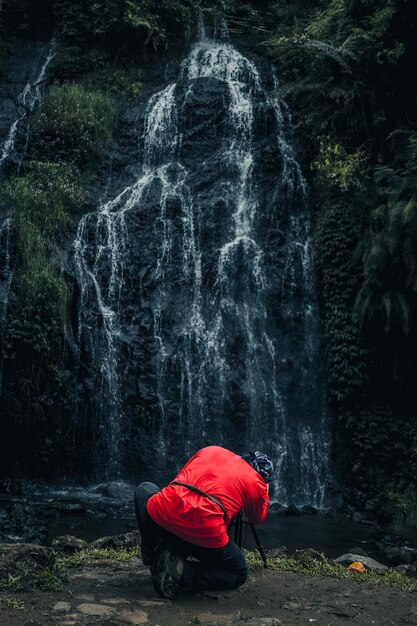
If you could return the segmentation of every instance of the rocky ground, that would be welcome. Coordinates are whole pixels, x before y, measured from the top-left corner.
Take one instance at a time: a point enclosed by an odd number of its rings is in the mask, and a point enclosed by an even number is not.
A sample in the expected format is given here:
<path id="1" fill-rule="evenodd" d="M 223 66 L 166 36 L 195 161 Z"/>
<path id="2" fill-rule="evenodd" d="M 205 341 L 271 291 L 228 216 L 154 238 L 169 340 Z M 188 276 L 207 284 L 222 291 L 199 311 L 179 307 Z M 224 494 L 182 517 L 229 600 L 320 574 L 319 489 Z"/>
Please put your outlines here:
<path id="1" fill-rule="evenodd" d="M 241 589 L 231 592 L 213 592 L 183 595 L 172 601 L 161 599 L 154 591 L 148 571 L 136 555 L 124 561 L 109 558 L 91 559 L 68 568 L 68 578 L 60 591 L 25 590 L 25 591 L 1 591 L 0 623 L 9 626 L 37 626 L 51 624 L 62 626 L 77 626 L 88 625 L 113 626 L 144 625 L 152 626 L 207 625 L 269 625 L 298 626 L 302 625 L 333 626 L 354 623 L 362 626 L 386 624 L 393 625 L 417 624 L 417 592 L 359 582 L 357 577 L 368 575 L 352 573 L 348 579 L 340 579 L 251 567 L 248 581 Z M 41 547 L 22 545 L 12 547 L 0 546 L 0 567 L 7 567 L 7 559 L 13 559 L 13 565 L 26 563 L 27 554 Z M 26 564 L 21 566 L 20 575 L 25 571 Z"/>

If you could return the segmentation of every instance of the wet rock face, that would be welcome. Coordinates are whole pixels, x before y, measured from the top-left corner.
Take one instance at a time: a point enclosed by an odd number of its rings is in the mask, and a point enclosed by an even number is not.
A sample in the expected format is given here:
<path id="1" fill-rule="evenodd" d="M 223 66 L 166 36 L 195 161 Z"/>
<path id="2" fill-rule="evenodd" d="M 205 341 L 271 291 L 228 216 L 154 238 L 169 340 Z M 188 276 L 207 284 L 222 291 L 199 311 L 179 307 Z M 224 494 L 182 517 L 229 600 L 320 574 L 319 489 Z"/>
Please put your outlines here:
<path id="1" fill-rule="evenodd" d="M 44 543 L 46 532 L 46 526 L 43 513 L 37 507 L 30 504 L 24 500 L 21 502 L 11 502 L 5 499 L 4 504 L 0 509 L 0 542 L 8 543 L 21 542 L 25 542 L 40 545 Z"/>
<path id="2" fill-rule="evenodd" d="M 275 496 L 288 504 L 290 492 L 298 505 L 307 502 L 320 506 L 324 498 L 327 462 L 325 414 L 318 362 L 318 323 L 305 185 L 294 151 L 290 115 L 279 95 L 279 86 L 268 66 L 245 58 L 228 42 L 203 38 L 192 46 L 184 60 L 156 68 L 147 84 L 148 95 L 130 109 L 121 113 L 117 137 L 104 157 L 102 169 L 91 190 L 90 210 L 79 223 L 72 247 L 57 254 L 67 277 L 73 284 L 73 336 L 77 338 L 77 380 L 68 380 L 74 397 L 74 420 L 89 421 L 88 432 L 94 432 L 94 463 L 100 480 L 152 473 L 158 482 L 170 477 L 195 450 L 208 443 L 218 443 L 236 449 L 263 448 L 273 456 L 276 466 Z M 19 106 L 18 96 L 27 76 L 23 73 L 5 101 L 0 131 L 5 134 Z M 25 69 L 25 47 L 14 64 L 17 74 Z"/>
<path id="3" fill-rule="evenodd" d="M 293 148 L 290 115 L 279 97 L 278 87 L 269 67 L 247 60 L 230 44 L 203 39 L 195 44 L 166 84 L 133 112 L 127 113 L 122 124 L 125 167 L 120 146 L 114 148 L 117 172 L 126 172 L 109 185 L 108 200 L 81 219 L 75 239 L 72 272 L 78 283 L 78 326 L 74 335 L 80 338 L 81 381 L 93 410 L 97 465 L 107 478 L 151 471 L 164 481 L 200 446 L 214 442 L 236 449 L 263 448 L 274 457 L 277 469 L 275 492 L 286 503 L 290 492 L 297 504 L 322 504 L 327 467 L 325 412 L 318 365 L 318 324 L 305 185 Z"/>

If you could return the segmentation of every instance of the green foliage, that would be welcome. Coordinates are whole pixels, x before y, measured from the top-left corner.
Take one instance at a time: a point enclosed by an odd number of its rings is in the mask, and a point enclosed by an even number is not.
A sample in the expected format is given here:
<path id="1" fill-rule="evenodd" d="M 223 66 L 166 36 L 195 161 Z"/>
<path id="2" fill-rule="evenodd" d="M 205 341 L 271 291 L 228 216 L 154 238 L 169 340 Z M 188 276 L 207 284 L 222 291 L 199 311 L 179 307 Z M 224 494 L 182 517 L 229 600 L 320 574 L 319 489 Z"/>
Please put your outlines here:
<path id="1" fill-rule="evenodd" d="M 358 272 L 351 260 L 360 236 L 360 223 L 357 216 L 347 202 L 333 197 L 322 204 L 317 220 L 317 244 L 324 325 L 324 337 L 328 382 L 328 391 L 330 399 L 337 407 L 355 399 L 360 392 L 367 378 L 366 365 L 366 352 L 360 339 L 358 330 L 352 319 L 351 313 L 355 288 L 358 281 Z"/>
<path id="2" fill-rule="evenodd" d="M 53 28 L 53 17 L 52 0 L 43 0 L 40 2 L 37 0 L 3 0 L 0 4 L 0 34 L 13 37 L 24 37 L 43 40 L 50 36 Z"/>
<path id="3" fill-rule="evenodd" d="M 70 46 L 60 46 L 50 66 L 49 75 L 51 82 L 55 81 L 63 83 L 68 82 L 98 70 L 102 70 L 107 68 L 109 61 L 105 53 L 100 48 L 94 47 L 86 49 L 76 45 Z"/>
<path id="4" fill-rule="evenodd" d="M 414 101 L 405 90 L 412 61 L 415 56 L 415 46 L 417 10 L 415 4 L 394 0 L 362 2 L 354 0 L 326 0 L 316 5 L 305 6 L 293 4 L 293 19 L 275 27 L 265 43 L 266 49 L 279 67 L 281 78 L 292 107 L 297 113 L 298 126 L 303 134 L 314 142 L 316 136 L 327 135 L 336 137 L 336 143 L 358 146 L 366 142 L 367 152 L 372 154 L 379 148 L 381 136 L 393 124 L 399 110 L 414 111 Z M 281 8 L 288 14 L 292 11 Z"/>
<path id="5" fill-rule="evenodd" d="M 0 590 L 5 591 L 21 591 L 29 589 L 40 589 L 44 591 L 60 591 L 63 587 L 63 583 L 67 581 L 67 574 L 65 566 L 59 559 L 56 553 L 50 550 L 43 550 L 35 555 L 33 566 L 27 568 L 24 573 L 16 576 L 9 574 L 8 577 L 0 579 Z M 21 608 L 16 606 L 11 608 Z M 1 607 L 5 609 L 10 607 Z"/>
<path id="6" fill-rule="evenodd" d="M 22 591 L 24 588 L 24 584 L 21 575 L 14 576 L 9 573 L 7 577 L 0 578 L 0 591 L 7 591 L 11 592 Z"/>
<path id="7" fill-rule="evenodd" d="M 24 610 L 25 606 L 23 601 L 17 599 L 10 596 L 2 595 L 4 596 L 0 596 L 0 609 L 7 610 L 13 609 L 14 610 Z"/>
<path id="8" fill-rule="evenodd" d="M 44 591 L 58 591 L 62 589 L 63 583 L 67 581 L 67 574 L 65 566 L 60 561 L 57 554 L 54 551 L 47 550 L 38 553 L 36 557 L 35 567 L 31 573 L 32 582 L 33 586 Z"/>
<path id="9" fill-rule="evenodd" d="M 56 11 L 61 32 L 65 42 L 84 46 L 89 42 L 100 42 L 106 47 L 125 51 L 149 48 L 154 51 L 167 47 L 169 43 L 187 40 L 194 33 L 196 12 L 199 4 L 184 0 L 162 0 L 156 3 L 151 0 L 96 0 L 90 3 L 80 0 L 73 1 L 67 0 L 55 0 Z"/>
<path id="10" fill-rule="evenodd" d="M 12 443 L 8 445 L 7 453 L 14 457 L 26 458 L 29 462 L 44 465 L 53 457 L 65 459 L 59 447 L 53 445 L 52 438 L 62 436 L 64 429 L 61 421 L 64 417 L 66 374 L 62 367 L 63 333 L 67 320 L 69 289 L 54 259 L 58 242 L 62 242 L 73 218 L 79 214 L 84 202 L 84 191 L 79 182 L 79 172 L 72 166 L 54 163 L 32 162 L 25 175 L 11 179 L 4 187 L 1 200 L 12 212 L 14 231 L 15 264 L 13 281 L 14 296 L 11 302 L 3 334 L 3 357 L 6 365 L 3 398 L 5 414 L 14 417 L 8 424 Z"/>
<path id="11" fill-rule="evenodd" d="M 97 156 L 101 147 L 111 140 L 115 119 L 115 108 L 110 98 L 101 92 L 88 90 L 77 84 L 52 87 L 46 99 L 35 115 L 32 127 L 31 138 L 36 151 L 46 154 L 55 159 L 84 165 Z"/>
<path id="12" fill-rule="evenodd" d="M 342 146 L 333 142 L 328 139 L 321 139 L 319 153 L 316 159 L 312 164 L 312 169 L 324 178 L 322 184 L 329 184 L 338 188 L 343 192 L 353 190 L 361 186 L 361 178 L 366 167 L 365 155 L 358 151 L 352 154 L 348 154 Z"/>
<path id="13" fill-rule="evenodd" d="M 12 207 L 16 234 L 16 262 L 19 274 L 19 303 L 26 308 L 29 315 L 40 301 L 56 303 L 63 319 L 67 294 L 67 288 L 56 270 L 49 262 L 49 257 L 57 238 L 62 237 L 70 223 L 72 217 L 78 213 L 84 198 L 84 193 L 77 182 L 77 171 L 73 168 L 62 164 L 42 163 L 33 163 L 27 174 L 12 180 L 5 186 L 2 201 Z"/>
<path id="14" fill-rule="evenodd" d="M 365 233 L 360 249 L 362 257 L 364 281 L 356 297 L 354 313 L 362 327 L 366 321 L 372 322 L 376 319 L 386 333 L 398 330 L 408 335 L 414 324 L 414 312 L 416 303 L 417 279 L 417 133 L 397 133 L 390 134 L 389 142 L 393 142 L 394 160 L 392 166 L 378 166 L 375 171 L 375 180 L 380 204 L 371 212 L 369 228 Z"/>
<path id="15" fill-rule="evenodd" d="M 321 576 L 335 578 L 342 580 L 351 581 L 373 587 L 390 587 L 399 588 L 408 591 L 417 591 L 417 580 L 413 578 L 391 569 L 376 572 L 368 571 L 363 574 L 348 571 L 346 567 L 331 562 L 326 560 L 320 561 L 306 556 L 300 559 L 292 557 L 276 558 L 268 558 L 268 566 L 272 569 L 283 572 L 294 572 L 309 576 Z M 244 551 L 250 569 L 262 569 L 263 563 L 258 553 Z"/>
<path id="16" fill-rule="evenodd" d="M 386 506 L 387 512 L 391 514 L 392 521 L 391 524 L 391 532 L 393 532 L 409 538 L 414 542 L 417 540 L 417 491 L 415 485 L 403 481 L 397 484 L 392 483 L 388 486 L 387 491 L 388 504 Z"/>
<path id="17" fill-rule="evenodd" d="M 137 556 L 138 552 L 138 548 L 124 549 L 101 549 L 90 547 L 72 554 L 59 556 L 59 560 L 62 564 L 72 566 L 80 566 L 86 564 L 90 564 L 96 560 L 103 559 L 112 559 L 118 561 L 125 561 Z"/>
<path id="18" fill-rule="evenodd" d="M 351 442 L 351 448 L 354 452 L 354 462 L 350 464 L 349 469 L 357 479 L 357 483 L 362 485 L 366 482 L 369 490 L 380 489 L 382 483 L 387 480 L 386 469 L 390 468 L 390 479 L 394 477 L 398 480 L 402 476 L 410 476 L 417 473 L 416 454 L 410 454 L 410 448 L 416 450 L 417 440 L 417 425 L 410 415 L 403 413 L 396 412 L 385 403 L 379 403 L 361 407 L 356 410 L 348 411 L 344 414 L 344 428 Z"/>
<path id="19" fill-rule="evenodd" d="M 304 151 L 306 166 L 311 165 L 317 240 L 317 259 L 319 271 L 328 391 L 335 423 L 336 458 L 342 471 L 348 465 L 350 471 L 344 473 L 345 480 L 375 488 L 384 463 L 405 476 L 414 469 L 416 419 L 417 409 L 414 388 L 417 365 L 415 346 L 417 304 L 416 173 L 415 104 L 417 100 L 417 88 L 408 80 L 417 51 L 417 4 L 399 0 L 324 0 L 308 3 L 295 0 L 290 6 L 274 2 L 269 10 L 277 19 L 264 17 L 270 33 L 263 44 L 266 52 L 277 64 L 283 92 L 289 102 Z M 355 450 L 355 472 L 351 471 L 348 455 Z"/>

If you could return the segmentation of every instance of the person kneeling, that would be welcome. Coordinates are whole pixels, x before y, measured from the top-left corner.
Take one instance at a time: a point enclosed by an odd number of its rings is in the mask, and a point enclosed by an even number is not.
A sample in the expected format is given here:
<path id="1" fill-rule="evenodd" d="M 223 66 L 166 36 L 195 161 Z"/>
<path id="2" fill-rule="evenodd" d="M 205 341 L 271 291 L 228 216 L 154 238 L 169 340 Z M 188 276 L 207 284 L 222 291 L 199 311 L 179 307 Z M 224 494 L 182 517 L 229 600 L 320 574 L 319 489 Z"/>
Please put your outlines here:
<path id="1" fill-rule="evenodd" d="M 247 579 L 247 565 L 242 550 L 228 537 L 228 528 L 233 518 L 241 509 L 245 509 L 249 522 L 255 525 L 265 521 L 269 504 L 268 485 L 273 472 L 273 464 L 268 456 L 260 452 L 250 452 L 241 456 L 219 446 L 209 446 L 198 451 L 180 471 L 174 480 L 162 490 L 151 482 L 143 482 L 136 488 L 134 496 L 136 517 L 141 535 L 141 548 L 143 563 L 150 566 L 153 583 L 156 590 L 162 597 L 173 598 L 182 590 L 192 591 L 222 589 L 234 589 L 242 585 Z M 197 561 L 185 560 L 193 556 Z"/>

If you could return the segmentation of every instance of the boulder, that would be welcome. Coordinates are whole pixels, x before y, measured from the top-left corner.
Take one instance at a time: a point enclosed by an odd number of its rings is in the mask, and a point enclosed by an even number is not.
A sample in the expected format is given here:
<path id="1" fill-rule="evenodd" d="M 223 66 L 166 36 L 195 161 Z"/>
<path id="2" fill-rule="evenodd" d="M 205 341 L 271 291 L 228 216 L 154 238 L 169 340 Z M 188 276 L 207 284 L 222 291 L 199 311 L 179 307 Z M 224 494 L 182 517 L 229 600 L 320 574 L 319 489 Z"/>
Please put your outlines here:
<path id="1" fill-rule="evenodd" d="M 18 496 L 22 495 L 22 488 L 21 481 L 15 478 L 5 478 L 0 480 L 0 493 L 9 495 L 14 496 Z"/>
<path id="2" fill-rule="evenodd" d="M 358 561 L 362 563 L 368 571 L 380 571 L 387 570 L 388 567 L 369 557 L 364 556 L 359 554 L 347 553 L 335 559 L 334 562 L 343 565 L 348 566 L 352 563 Z"/>
<path id="3" fill-rule="evenodd" d="M 280 546 L 282 547 L 272 549 L 267 551 L 267 554 L 268 558 L 284 558 L 288 556 L 289 552 L 286 546 Z"/>
<path id="4" fill-rule="evenodd" d="M 283 514 L 287 511 L 287 507 L 277 502 L 274 502 L 270 504 L 269 508 L 269 512 L 280 513 L 278 514 Z"/>
<path id="5" fill-rule="evenodd" d="M 298 560 L 308 559 L 312 559 L 321 562 L 326 562 L 327 560 L 324 554 L 317 551 L 311 548 L 306 548 L 308 549 L 297 550 L 294 555 L 294 558 Z"/>
<path id="6" fill-rule="evenodd" d="M 24 506 L 20 503 L 16 503 L 12 508 L 9 515 L 11 522 L 15 525 L 20 527 L 24 524 L 25 518 L 25 511 Z"/>
<path id="7" fill-rule="evenodd" d="M 309 505 L 305 505 L 301 507 L 301 513 L 307 515 L 316 515 L 318 514 L 318 510 L 313 506 Z"/>
<path id="8" fill-rule="evenodd" d="M 102 549 L 130 549 L 135 548 L 139 545 L 140 539 L 140 535 L 138 531 L 133 531 L 128 533 L 118 535 L 108 536 L 97 539 L 91 543 L 91 547 Z"/>
<path id="9" fill-rule="evenodd" d="M 284 512 L 284 515 L 289 516 L 298 516 L 302 515 L 302 513 L 300 509 L 294 504 L 290 504 Z"/>
<path id="10" fill-rule="evenodd" d="M 11 576 L 18 578 L 22 589 L 30 588 L 32 582 L 31 575 L 31 571 L 33 571 L 37 564 L 42 563 L 52 552 L 52 550 L 38 545 L 25 543 L 18 544 L 0 544 L 0 579 L 7 579 Z"/>
<path id="11" fill-rule="evenodd" d="M 69 535 L 65 535 L 54 538 L 52 542 L 52 548 L 57 551 L 63 553 L 74 553 L 87 548 L 88 544 L 87 542 L 74 536 Z"/>
<path id="12" fill-rule="evenodd" d="M 134 491 L 131 485 L 121 481 L 110 481 L 112 482 L 100 484 L 94 488 L 93 492 L 103 495 L 103 496 L 119 500 L 132 500 Z"/>
<path id="13" fill-rule="evenodd" d="M 417 557 L 417 550 L 411 549 L 395 546 L 386 546 L 383 550 L 383 554 L 390 564 L 395 565 L 406 564 L 410 564 L 416 561 Z"/>
<path id="14" fill-rule="evenodd" d="M 402 564 L 395 567 L 394 569 L 407 576 L 412 577 L 417 577 L 417 562 L 416 562 L 412 564 Z"/>

